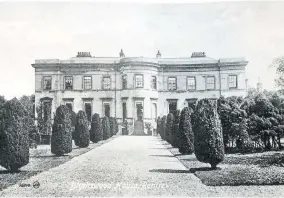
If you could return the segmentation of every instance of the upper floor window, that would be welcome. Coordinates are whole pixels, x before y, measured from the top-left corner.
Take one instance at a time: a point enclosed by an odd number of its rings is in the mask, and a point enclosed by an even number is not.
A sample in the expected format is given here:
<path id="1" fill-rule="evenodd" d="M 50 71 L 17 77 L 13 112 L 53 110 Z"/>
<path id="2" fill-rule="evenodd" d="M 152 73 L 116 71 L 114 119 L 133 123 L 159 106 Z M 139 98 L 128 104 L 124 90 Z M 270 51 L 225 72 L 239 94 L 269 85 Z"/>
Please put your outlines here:
<path id="1" fill-rule="evenodd" d="M 156 90 L 157 88 L 157 81 L 156 76 L 152 76 L 151 87 L 152 89 Z"/>
<path id="2" fill-rule="evenodd" d="M 52 79 L 51 76 L 44 76 L 43 79 L 43 89 L 46 90 L 51 90 L 51 83 Z"/>
<path id="3" fill-rule="evenodd" d="M 65 90 L 72 90 L 73 88 L 73 77 L 71 76 L 65 76 Z"/>
<path id="4" fill-rule="evenodd" d="M 92 89 L 92 77 L 90 76 L 84 76 L 84 89 Z"/>
<path id="5" fill-rule="evenodd" d="M 177 86 L 176 81 L 177 81 L 176 77 L 169 77 L 168 80 L 168 89 L 171 90 L 176 90 L 177 88 Z"/>
<path id="6" fill-rule="evenodd" d="M 229 75 L 229 88 L 237 88 L 237 75 Z"/>
<path id="7" fill-rule="evenodd" d="M 127 87 L 127 75 L 122 75 L 122 89 L 126 89 Z"/>
<path id="8" fill-rule="evenodd" d="M 215 89 L 215 77 L 213 76 L 208 76 L 206 79 L 206 88 L 207 90 L 211 89 Z"/>
<path id="9" fill-rule="evenodd" d="M 187 77 L 187 86 L 188 90 L 195 90 L 196 88 L 196 82 L 195 77 Z"/>
<path id="10" fill-rule="evenodd" d="M 135 87 L 138 88 L 143 88 L 143 75 L 139 74 L 136 74 L 135 77 Z"/>
<path id="11" fill-rule="evenodd" d="M 111 78 L 109 76 L 105 76 L 104 78 L 103 76 L 103 81 L 102 86 L 103 84 L 103 89 L 111 89 Z"/>

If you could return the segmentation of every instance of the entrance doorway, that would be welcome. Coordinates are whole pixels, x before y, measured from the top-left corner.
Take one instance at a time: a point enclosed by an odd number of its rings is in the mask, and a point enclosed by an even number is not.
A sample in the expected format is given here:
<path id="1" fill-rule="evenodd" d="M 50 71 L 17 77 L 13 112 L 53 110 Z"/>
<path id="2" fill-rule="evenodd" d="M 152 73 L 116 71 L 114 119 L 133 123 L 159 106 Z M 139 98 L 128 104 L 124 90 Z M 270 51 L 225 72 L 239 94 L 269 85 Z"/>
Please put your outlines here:
<path id="1" fill-rule="evenodd" d="M 142 119 L 143 121 L 143 106 L 142 102 L 137 102 L 136 104 L 136 108 L 137 120 L 141 121 Z"/>

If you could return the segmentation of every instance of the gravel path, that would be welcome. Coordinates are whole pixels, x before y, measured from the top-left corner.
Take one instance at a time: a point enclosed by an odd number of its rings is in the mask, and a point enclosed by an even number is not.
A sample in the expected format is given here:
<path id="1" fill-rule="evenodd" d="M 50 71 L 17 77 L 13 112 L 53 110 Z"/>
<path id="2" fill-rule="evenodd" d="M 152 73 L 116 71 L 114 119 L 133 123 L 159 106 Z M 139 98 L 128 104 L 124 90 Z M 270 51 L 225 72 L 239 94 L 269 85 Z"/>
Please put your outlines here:
<path id="1" fill-rule="evenodd" d="M 75 157 L 68 162 L 32 177 L 6 189 L 0 193 L 0 196 L 200 196 L 262 196 L 282 196 L 284 188 L 280 186 L 275 187 L 271 186 L 263 187 L 254 186 L 246 187 L 210 187 L 203 185 L 199 179 L 189 172 L 180 162 L 163 144 L 159 138 L 150 136 L 121 136 L 97 148 L 77 157 Z M 38 181 L 41 186 L 36 185 Z M 34 183 L 36 186 L 32 187 Z"/>

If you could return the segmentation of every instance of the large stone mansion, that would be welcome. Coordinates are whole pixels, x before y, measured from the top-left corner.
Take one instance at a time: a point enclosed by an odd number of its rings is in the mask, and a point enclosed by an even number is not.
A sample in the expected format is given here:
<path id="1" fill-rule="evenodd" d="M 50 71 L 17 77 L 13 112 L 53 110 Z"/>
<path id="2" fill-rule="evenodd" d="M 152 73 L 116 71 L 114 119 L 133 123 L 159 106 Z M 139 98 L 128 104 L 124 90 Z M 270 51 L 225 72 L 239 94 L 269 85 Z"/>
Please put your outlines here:
<path id="1" fill-rule="evenodd" d="M 47 104 L 51 105 L 51 118 L 60 104 L 64 104 L 74 111 L 84 110 L 89 118 L 95 113 L 99 113 L 101 117 L 109 114 L 120 122 L 127 119 L 131 127 L 138 120 L 142 120 L 145 122 L 154 122 L 157 117 L 165 115 L 174 110 L 181 109 L 185 106 L 192 105 L 200 98 L 217 98 L 222 95 L 227 96 L 244 96 L 246 93 L 246 88 L 245 67 L 248 63 L 244 58 L 234 58 L 214 59 L 206 56 L 205 52 L 194 52 L 190 57 L 174 58 L 163 58 L 158 50 L 155 58 L 137 57 L 125 57 L 124 52 L 121 50 L 119 57 L 94 57 L 88 52 L 79 52 L 77 56 L 66 60 L 52 59 L 45 59 L 37 60 L 32 65 L 35 69 L 35 99 L 36 105 L 43 104 Z"/>

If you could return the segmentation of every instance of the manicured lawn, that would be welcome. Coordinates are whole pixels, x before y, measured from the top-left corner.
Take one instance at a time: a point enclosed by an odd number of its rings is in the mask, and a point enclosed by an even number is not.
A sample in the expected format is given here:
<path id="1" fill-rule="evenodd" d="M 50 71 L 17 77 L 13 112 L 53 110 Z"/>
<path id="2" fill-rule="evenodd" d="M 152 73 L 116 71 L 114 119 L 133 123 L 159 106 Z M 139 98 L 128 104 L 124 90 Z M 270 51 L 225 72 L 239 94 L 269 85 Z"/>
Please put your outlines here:
<path id="1" fill-rule="evenodd" d="M 250 185 L 277 185 L 284 184 L 284 151 L 265 152 L 261 153 L 245 154 L 227 154 L 224 161 L 217 166 L 220 167 L 216 170 L 211 170 L 209 164 L 202 163 L 197 160 L 194 154 L 192 155 L 180 155 L 177 149 L 171 147 L 167 145 L 171 152 L 189 169 L 191 173 L 195 174 L 205 185 L 212 186 L 227 186 Z"/>

